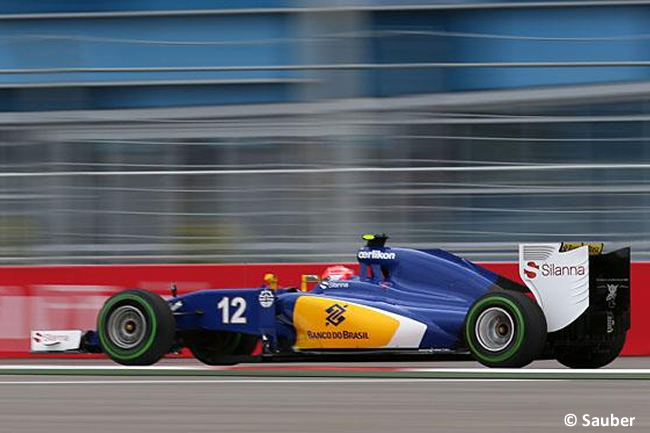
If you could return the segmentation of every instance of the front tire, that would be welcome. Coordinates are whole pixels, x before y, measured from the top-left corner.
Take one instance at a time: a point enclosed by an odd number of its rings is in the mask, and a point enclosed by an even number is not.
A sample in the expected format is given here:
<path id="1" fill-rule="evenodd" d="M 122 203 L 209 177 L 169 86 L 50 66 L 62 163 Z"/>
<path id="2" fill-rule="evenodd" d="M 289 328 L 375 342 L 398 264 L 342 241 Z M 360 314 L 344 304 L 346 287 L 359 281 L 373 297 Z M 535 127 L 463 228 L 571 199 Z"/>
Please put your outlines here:
<path id="1" fill-rule="evenodd" d="M 465 339 L 471 354 L 479 362 L 490 367 L 506 367 L 517 368 L 526 366 L 541 355 L 546 344 L 547 328 L 545 317 L 539 306 L 528 296 L 515 292 L 499 291 L 501 292 L 491 292 L 478 299 L 470 308 L 467 314 L 465 324 Z"/>
<path id="2" fill-rule="evenodd" d="M 175 338 L 175 321 L 172 313 L 167 303 L 160 296 L 144 290 L 128 290 L 114 295 L 108 299 L 100 311 L 98 316 L 97 331 L 100 344 L 104 352 L 117 363 L 125 365 L 150 365 L 155 363 L 170 351 Z"/>

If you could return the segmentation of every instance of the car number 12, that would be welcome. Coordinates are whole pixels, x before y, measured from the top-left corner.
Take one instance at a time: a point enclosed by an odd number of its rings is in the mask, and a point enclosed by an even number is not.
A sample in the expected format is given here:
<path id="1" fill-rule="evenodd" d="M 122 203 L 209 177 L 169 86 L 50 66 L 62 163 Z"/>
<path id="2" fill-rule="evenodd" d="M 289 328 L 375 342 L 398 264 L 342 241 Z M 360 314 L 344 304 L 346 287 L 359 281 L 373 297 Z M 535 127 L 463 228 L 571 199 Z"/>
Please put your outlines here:
<path id="1" fill-rule="evenodd" d="M 221 301 L 217 304 L 217 308 L 221 310 L 222 316 L 222 323 L 227 324 L 247 324 L 247 319 L 244 314 L 245 314 L 247 304 L 245 299 L 241 297 L 236 297 L 231 299 L 228 297 L 223 297 Z M 231 308 L 235 309 L 231 316 Z"/>

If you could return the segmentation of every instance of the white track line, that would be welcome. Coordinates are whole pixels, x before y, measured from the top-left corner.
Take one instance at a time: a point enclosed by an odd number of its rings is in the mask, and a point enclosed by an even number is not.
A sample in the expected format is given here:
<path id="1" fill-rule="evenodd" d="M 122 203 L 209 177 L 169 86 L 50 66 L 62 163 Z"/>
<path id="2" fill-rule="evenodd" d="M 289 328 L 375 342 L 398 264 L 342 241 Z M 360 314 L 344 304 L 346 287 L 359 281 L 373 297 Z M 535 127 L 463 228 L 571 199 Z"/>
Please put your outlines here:
<path id="1" fill-rule="evenodd" d="M 521 374 L 521 375 L 532 374 L 565 374 L 570 375 L 578 373 L 582 374 L 586 373 L 593 374 L 618 374 L 622 375 L 631 374 L 650 374 L 650 369 L 585 369 L 557 368 L 540 369 L 528 368 L 517 369 L 513 368 L 501 368 L 497 369 L 483 368 L 405 368 L 398 371 L 443 373 L 444 372 L 451 373 L 459 373 L 482 374 L 488 375 L 492 373 Z"/>
<path id="2" fill-rule="evenodd" d="M 141 371 L 147 372 L 156 371 L 164 372 L 195 371 L 226 371 L 248 373 L 253 371 L 273 373 L 294 371 L 299 372 L 329 372 L 326 367 L 316 369 L 308 367 L 282 368 L 278 369 L 262 367 L 258 370 L 249 367 L 243 368 L 198 366 L 131 366 L 109 365 L 0 365 L 0 374 L 5 370 L 11 370 L 28 371 L 32 370 L 45 371 L 87 370 L 96 371 L 130 371 L 134 372 Z M 559 368 L 537 369 L 530 368 L 518 369 L 460 368 L 388 368 L 376 370 L 371 366 L 368 371 L 373 373 L 410 372 L 443 373 L 476 374 L 484 376 L 506 374 L 520 375 L 539 374 L 556 375 L 554 374 L 570 375 L 587 373 L 592 374 L 611 374 L 624 376 L 631 374 L 650 374 L 650 369 L 579 369 Z M 331 372 L 353 372 L 364 373 L 357 367 L 350 367 L 350 370 L 333 368 Z"/>
<path id="3" fill-rule="evenodd" d="M 51 370 L 55 371 L 62 370 L 72 370 L 76 369 L 85 370 L 104 370 L 119 371 L 123 370 L 128 371 L 173 371 L 216 370 L 227 370 L 231 367 L 224 367 L 192 366 L 124 366 L 107 364 L 109 365 L 0 365 L 0 373 L 3 370 Z"/>
<path id="4" fill-rule="evenodd" d="M 190 384 L 307 384 L 350 384 L 354 383 L 361 384 L 379 384 L 414 383 L 467 382 L 539 382 L 539 380 L 531 379 L 484 379 L 478 378 L 456 379 L 433 378 L 433 379 L 422 378 L 404 379 L 397 378 L 393 379 L 371 378 L 367 379 L 238 379 L 230 380 L 226 379 L 186 380 L 175 380 L 171 379 L 157 380 L 86 380 L 64 381 L 58 380 L 48 381 L 44 380 L 40 381 L 0 381 L 0 387 L 4 386 L 45 385 L 69 385 L 73 386 L 82 385 L 154 385 L 177 384 L 181 385 Z M 543 382 L 556 382 L 561 380 L 549 380 Z"/>

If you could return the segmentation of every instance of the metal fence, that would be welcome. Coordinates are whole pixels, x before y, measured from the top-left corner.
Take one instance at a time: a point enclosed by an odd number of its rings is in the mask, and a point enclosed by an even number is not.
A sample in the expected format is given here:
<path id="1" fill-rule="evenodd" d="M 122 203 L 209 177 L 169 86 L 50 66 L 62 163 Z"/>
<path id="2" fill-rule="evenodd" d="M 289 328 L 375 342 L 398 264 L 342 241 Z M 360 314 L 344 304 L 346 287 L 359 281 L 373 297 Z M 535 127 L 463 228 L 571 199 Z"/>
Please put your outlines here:
<path id="1" fill-rule="evenodd" d="M 0 117 L 0 263 L 251 262 L 290 261 L 353 261 L 360 233 L 389 232 L 395 244 L 446 248 L 480 260 L 513 260 L 518 242 L 580 240 L 632 244 L 637 261 L 650 252 L 650 144 L 648 103 L 641 101 L 600 100 L 592 91 L 591 100 L 572 105 L 529 102 L 517 104 L 499 102 L 517 100 L 519 93 L 495 94 L 490 103 L 463 105 L 463 94 L 445 108 L 417 97 L 388 99 L 379 107 L 368 100 L 259 106 L 252 110 L 235 107 L 93 113 L 71 119 L 60 113 Z"/>

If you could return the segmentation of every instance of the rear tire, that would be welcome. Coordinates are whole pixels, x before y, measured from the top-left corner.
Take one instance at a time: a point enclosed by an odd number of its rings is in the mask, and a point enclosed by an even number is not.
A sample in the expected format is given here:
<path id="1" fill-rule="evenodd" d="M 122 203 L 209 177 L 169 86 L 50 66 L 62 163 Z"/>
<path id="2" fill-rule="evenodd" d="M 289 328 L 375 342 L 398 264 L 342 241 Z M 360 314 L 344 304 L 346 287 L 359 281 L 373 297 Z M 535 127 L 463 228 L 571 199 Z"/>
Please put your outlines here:
<path id="1" fill-rule="evenodd" d="M 257 345 L 258 341 L 257 337 L 249 334 L 225 332 L 202 331 L 190 334 L 186 339 L 186 344 L 196 359 L 205 364 L 210 365 L 232 365 L 238 363 L 246 356 L 250 356 Z"/>
<path id="2" fill-rule="evenodd" d="M 477 300 L 470 308 L 467 314 L 465 324 L 465 340 L 471 353 L 475 359 L 486 366 L 502 368 L 506 367 L 517 368 L 525 366 L 542 355 L 545 347 L 547 335 L 547 327 L 545 317 L 539 306 L 529 297 L 521 293 L 500 291 L 486 294 Z"/>
<path id="3" fill-rule="evenodd" d="M 125 365 L 150 365 L 155 363 L 170 351 L 175 338 L 175 321 L 172 313 L 167 303 L 160 296 L 144 290 L 128 290 L 114 295 L 108 299 L 98 314 L 97 329 L 100 345 L 105 353 L 116 362 Z"/>
<path id="4" fill-rule="evenodd" d="M 626 334 L 624 333 L 613 338 L 609 346 L 604 348 L 596 345 L 578 346 L 560 351 L 556 355 L 557 361 L 570 368 L 587 369 L 596 369 L 607 365 L 614 361 L 619 355 L 625 343 L 626 338 Z"/>

